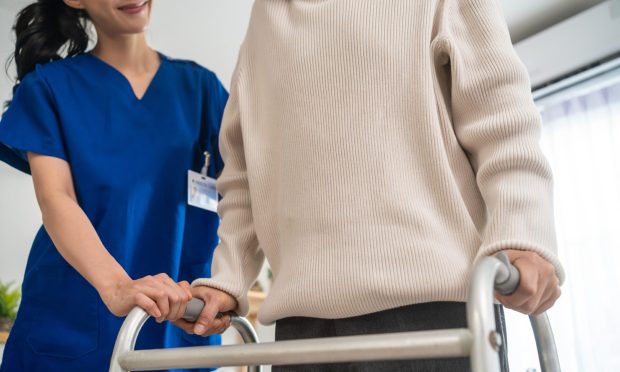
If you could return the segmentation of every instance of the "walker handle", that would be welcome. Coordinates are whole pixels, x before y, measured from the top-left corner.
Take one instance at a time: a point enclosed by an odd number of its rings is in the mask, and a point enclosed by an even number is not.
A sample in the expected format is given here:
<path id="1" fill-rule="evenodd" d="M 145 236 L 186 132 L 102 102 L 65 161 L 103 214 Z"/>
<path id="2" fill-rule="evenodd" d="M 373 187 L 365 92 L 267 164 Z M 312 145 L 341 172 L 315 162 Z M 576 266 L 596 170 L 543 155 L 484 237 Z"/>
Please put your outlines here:
<path id="1" fill-rule="evenodd" d="M 204 307 L 204 303 L 201 299 L 193 298 L 187 303 L 186 307 L 185 312 L 182 318 L 187 321 L 193 323 L 197 320 Z"/>
<path id="2" fill-rule="evenodd" d="M 259 339 L 255 329 L 247 319 L 240 317 L 234 312 L 230 311 L 225 313 L 218 313 L 216 318 L 220 318 L 226 315 L 231 316 L 231 326 L 237 330 L 245 344 L 258 343 Z M 186 306 L 186 309 L 182 319 L 192 323 L 196 322 L 204 307 L 205 303 L 200 299 L 196 298 L 192 298 Z M 248 366 L 248 372 L 262 372 L 262 366 Z"/>
<path id="3" fill-rule="evenodd" d="M 186 309 L 182 319 L 192 323 L 196 322 L 203 309 L 205 304 L 201 299 L 197 298 L 192 298 L 186 306 Z M 235 312 L 230 311 L 223 313 L 217 313 L 216 319 L 222 318 L 222 317 L 227 315 L 233 318 L 239 318 Z"/>
<path id="4" fill-rule="evenodd" d="M 505 252 L 499 252 L 496 256 L 504 265 L 502 269 L 497 274 L 494 285 L 495 290 L 502 295 L 510 295 L 518 288 L 520 280 L 520 274 L 517 268 L 511 264 L 507 255 Z M 204 302 L 197 298 L 192 298 L 188 303 L 184 314 L 182 318 L 189 322 L 195 322 L 198 318 L 204 307 Z M 218 314 L 218 318 L 224 315 L 229 315 L 233 316 L 236 314 L 223 314 Z"/>
<path id="5" fill-rule="evenodd" d="M 502 267 L 498 272 L 495 279 L 494 287 L 497 292 L 502 295 L 511 295 L 518 288 L 520 280 L 520 274 L 518 270 L 515 266 L 511 264 L 508 255 L 504 252 L 499 252 L 495 257 L 501 261 L 504 265 Z"/>

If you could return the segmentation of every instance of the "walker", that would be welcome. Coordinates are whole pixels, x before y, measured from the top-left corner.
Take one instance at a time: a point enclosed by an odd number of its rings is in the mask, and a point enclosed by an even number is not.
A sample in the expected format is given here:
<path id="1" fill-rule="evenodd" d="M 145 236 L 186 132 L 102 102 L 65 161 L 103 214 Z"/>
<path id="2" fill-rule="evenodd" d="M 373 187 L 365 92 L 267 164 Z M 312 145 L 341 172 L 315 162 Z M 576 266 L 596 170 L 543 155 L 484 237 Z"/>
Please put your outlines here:
<path id="1" fill-rule="evenodd" d="M 473 372 L 500 372 L 498 350 L 502 340 L 495 328 L 494 305 L 494 290 L 504 294 L 510 294 L 518 287 L 519 273 L 505 254 L 501 253 L 496 257 L 486 257 L 480 260 L 474 270 L 467 305 L 467 318 L 468 328 L 326 338 L 259 343 L 257 335 L 251 324 L 245 318 L 233 317 L 231 324 L 240 334 L 246 345 L 204 346 L 166 349 L 134 350 L 136 340 L 141 328 L 149 316 L 143 309 L 135 308 L 129 313 L 120 330 L 114 348 L 109 372 L 118 372 L 175 369 L 212 368 L 230 366 L 248 366 L 248 372 L 262 372 L 262 365 L 313 364 L 386 360 L 401 360 L 435 358 L 469 357 Z M 546 314 L 530 316 L 542 372 L 561 372 L 552 330 Z M 193 299 L 188 305 L 184 319 L 195 321 L 203 306 L 201 300 Z"/>

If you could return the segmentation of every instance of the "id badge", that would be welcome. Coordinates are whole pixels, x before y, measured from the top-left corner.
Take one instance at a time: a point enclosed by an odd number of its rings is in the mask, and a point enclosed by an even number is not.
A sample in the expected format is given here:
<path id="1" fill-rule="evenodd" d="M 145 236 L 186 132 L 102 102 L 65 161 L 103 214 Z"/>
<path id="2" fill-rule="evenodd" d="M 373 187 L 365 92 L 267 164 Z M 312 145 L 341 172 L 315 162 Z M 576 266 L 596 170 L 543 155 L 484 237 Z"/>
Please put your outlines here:
<path id="1" fill-rule="evenodd" d="M 188 203 L 189 205 L 217 213 L 218 199 L 218 193 L 216 187 L 216 180 L 196 172 L 189 170 L 188 173 Z"/>

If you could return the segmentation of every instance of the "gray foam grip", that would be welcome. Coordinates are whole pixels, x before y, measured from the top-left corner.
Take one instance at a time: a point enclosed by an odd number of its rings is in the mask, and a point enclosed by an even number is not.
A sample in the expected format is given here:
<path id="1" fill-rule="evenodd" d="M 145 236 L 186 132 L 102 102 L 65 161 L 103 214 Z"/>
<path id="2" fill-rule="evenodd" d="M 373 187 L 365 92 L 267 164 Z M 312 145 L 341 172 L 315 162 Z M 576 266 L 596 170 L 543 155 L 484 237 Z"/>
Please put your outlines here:
<path id="1" fill-rule="evenodd" d="M 520 274 L 518 270 L 515 266 L 511 264 L 509 258 L 505 252 L 499 252 L 496 256 L 507 268 L 508 274 L 505 278 L 501 278 L 498 282 L 497 278 L 494 287 L 497 292 L 502 295 L 511 295 L 518 288 L 520 280 Z"/>
<path id="2" fill-rule="evenodd" d="M 195 322 L 198 318 L 204 307 L 204 302 L 197 298 L 192 298 L 188 303 L 184 314 L 182 318 L 189 322 Z"/>

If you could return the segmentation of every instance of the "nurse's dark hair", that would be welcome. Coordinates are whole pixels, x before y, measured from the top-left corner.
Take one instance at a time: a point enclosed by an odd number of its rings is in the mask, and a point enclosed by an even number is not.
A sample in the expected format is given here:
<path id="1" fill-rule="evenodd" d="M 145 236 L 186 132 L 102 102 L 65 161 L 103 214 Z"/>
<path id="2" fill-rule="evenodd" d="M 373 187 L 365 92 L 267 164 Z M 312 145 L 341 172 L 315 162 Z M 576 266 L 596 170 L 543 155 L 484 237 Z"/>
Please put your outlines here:
<path id="1" fill-rule="evenodd" d="M 13 57 L 17 69 L 16 84 L 13 89 L 14 94 L 20 82 L 28 73 L 34 70 L 36 65 L 83 53 L 87 48 L 90 41 L 86 22 L 88 17 L 85 11 L 72 8 L 65 4 L 63 0 L 39 0 L 27 6 L 18 13 L 14 27 L 16 41 Z"/>

